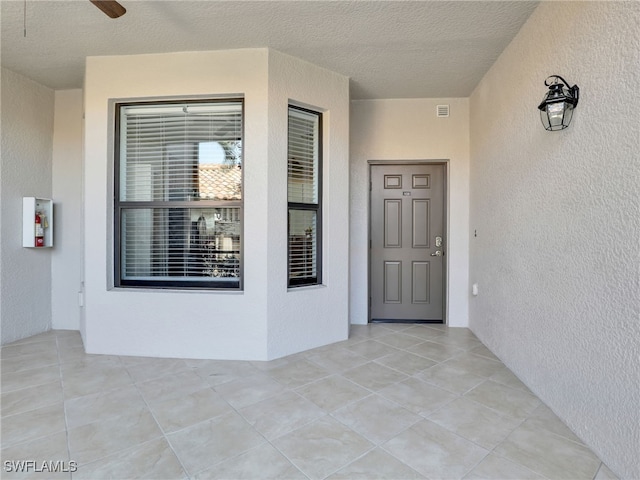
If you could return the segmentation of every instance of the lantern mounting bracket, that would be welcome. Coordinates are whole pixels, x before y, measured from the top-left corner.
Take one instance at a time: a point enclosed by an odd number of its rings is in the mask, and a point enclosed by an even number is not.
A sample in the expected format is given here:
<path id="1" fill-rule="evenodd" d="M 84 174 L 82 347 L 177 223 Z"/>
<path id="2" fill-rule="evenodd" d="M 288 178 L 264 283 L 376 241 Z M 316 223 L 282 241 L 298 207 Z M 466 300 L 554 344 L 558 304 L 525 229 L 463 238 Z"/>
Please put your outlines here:
<path id="1" fill-rule="evenodd" d="M 558 84 L 559 79 L 569 91 L 572 101 L 567 98 L 567 102 L 572 104 L 574 109 L 578 104 L 578 100 L 580 97 L 580 90 L 577 85 L 570 87 L 568 82 L 563 78 L 559 75 L 549 75 L 544 82 L 545 86 L 550 87 Z M 549 78 L 553 78 L 553 82 L 549 83 Z"/>

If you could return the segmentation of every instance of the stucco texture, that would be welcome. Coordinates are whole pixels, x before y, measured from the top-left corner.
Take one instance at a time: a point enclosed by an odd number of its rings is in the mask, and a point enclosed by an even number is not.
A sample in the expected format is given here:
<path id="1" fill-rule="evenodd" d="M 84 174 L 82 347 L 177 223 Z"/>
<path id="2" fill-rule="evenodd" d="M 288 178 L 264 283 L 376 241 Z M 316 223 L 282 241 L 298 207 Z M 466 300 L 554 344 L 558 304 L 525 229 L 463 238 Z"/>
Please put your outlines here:
<path id="1" fill-rule="evenodd" d="M 455 327 L 468 327 L 468 297 L 467 293 L 469 256 L 469 100 L 464 98 L 443 98 L 438 99 L 397 99 L 354 101 L 351 105 L 350 154 L 350 285 L 350 321 L 354 324 L 366 324 L 368 320 L 369 276 L 369 160 L 402 161 L 410 160 L 433 161 L 447 161 L 446 207 L 447 211 L 446 290 L 446 324 Z M 450 117 L 438 118 L 436 114 L 437 105 L 450 105 Z"/>
<path id="2" fill-rule="evenodd" d="M 640 2 L 542 2 L 471 96 L 471 144 L 470 283 L 479 283 L 479 295 L 470 301 L 470 325 L 475 334 L 584 440 L 614 472 L 624 478 L 640 478 L 640 176 L 640 114 Z M 545 93 L 544 78 L 555 73 L 580 86 L 581 97 L 569 129 L 549 133 L 542 128 L 536 107 Z"/>
<path id="3" fill-rule="evenodd" d="M 273 50 L 269 50 L 269 133 L 268 148 L 269 168 L 268 243 L 268 350 L 268 358 L 275 358 L 346 339 L 349 331 L 349 264 L 349 211 L 347 207 L 349 199 L 349 78 Z M 287 203 L 287 163 L 288 103 L 309 108 L 322 114 L 322 285 L 287 289 L 287 209 L 283 208 Z"/>
<path id="4" fill-rule="evenodd" d="M 51 249 L 22 248 L 22 197 L 29 196 L 51 198 L 52 141 L 53 131 L 54 91 L 6 69 L 2 69 L 1 99 L 2 105 L 1 113 L 2 119 L 0 185 L 1 198 L 0 207 L 1 228 L 0 243 L 0 293 L 1 343 L 4 344 L 51 329 Z"/>
<path id="5" fill-rule="evenodd" d="M 56 202 L 56 216 L 54 236 L 56 240 L 56 248 L 52 251 L 51 266 L 53 280 L 52 284 L 52 329 L 80 330 L 81 309 L 78 299 L 78 292 L 82 290 L 83 239 L 82 226 L 82 199 L 83 109 L 83 91 L 79 90 L 59 90 L 55 92 L 55 105 L 53 147 L 52 185 L 53 197 Z"/>
<path id="6" fill-rule="evenodd" d="M 349 215 L 343 207 L 348 199 L 348 79 L 297 59 L 263 49 L 239 50 L 88 58 L 85 88 L 84 227 L 85 249 L 85 326 L 81 328 L 87 352 L 149 356 L 255 360 L 265 360 L 346 339 L 348 334 L 347 273 L 343 258 L 347 256 L 348 236 L 343 231 Z M 114 288 L 112 278 L 112 207 L 109 202 L 112 173 L 112 115 L 108 103 L 114 99 L 240 96 L 244 98 L 243 178 L 243 292 L 162 290 Z M 326 286 L 287 292 L 286 265 L 287 243 L 286 155 L 287 105 L 289 101 L 303 102 L 326 111 L 328 119 L 326 134 L 324 227 L 323 231 L 324 251 L 332 253 L 324 257 Z"/>

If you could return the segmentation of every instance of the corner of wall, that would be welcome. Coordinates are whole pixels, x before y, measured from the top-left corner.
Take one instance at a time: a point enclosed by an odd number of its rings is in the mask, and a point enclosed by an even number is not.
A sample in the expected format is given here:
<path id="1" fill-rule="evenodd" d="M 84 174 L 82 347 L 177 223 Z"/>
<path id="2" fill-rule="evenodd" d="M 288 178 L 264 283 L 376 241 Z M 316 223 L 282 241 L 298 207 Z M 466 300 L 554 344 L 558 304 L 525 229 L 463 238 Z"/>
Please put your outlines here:
<path id="1" fill-rule="evenodd" d="M 348 234 L 343 227 L 349 223 L 348 212 L 344 207 L 348 202 L 349 81 L 347 77 L 277 51 L 271 51 L 269 62 L 269 219 L 268 343 L 269 358 L 275 358 L 346 339 L 348 335 L 348 265 L 342 260 L 348 257 Z M 287 134 L 288 130 L 287 113 L 290 101 L 323 111 L 323 286 L 287 289 Z"/>
<path id="2" fill-rule="evenodd" d="M 72 90 L 59 90 L 55 92 L 55 103 L 53 145 L 52 194 L 56 209 L 56 218 L 54 236 L 56 240 L 56 246 L 52 253 L 52 329 L 80 330 L 81 309 L 79 296 L 82 289 L 83 271 L 83 201 L 83 166 L 83 92 L 80 88 Z"/>

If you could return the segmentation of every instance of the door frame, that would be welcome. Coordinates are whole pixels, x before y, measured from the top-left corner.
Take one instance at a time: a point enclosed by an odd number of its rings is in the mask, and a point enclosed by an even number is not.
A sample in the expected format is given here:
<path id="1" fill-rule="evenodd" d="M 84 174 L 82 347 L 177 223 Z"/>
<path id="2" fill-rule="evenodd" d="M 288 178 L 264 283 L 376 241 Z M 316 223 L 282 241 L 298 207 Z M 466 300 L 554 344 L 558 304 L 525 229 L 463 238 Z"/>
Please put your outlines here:
<path id="1" fill-rule="evenodd" d="M 448 325 L 448 276 L 450 252 L 449 207 L 449 175 L 450 161 L 447 159 L 426 159 L 424 160 L 368 160 L 368 187 L 369 185 L 367 210 L 368 212 L 367 247 L 367 281 L 368 285 L 367 292 L 367 324 L 371 323 L 372 318 L 371 314 L 372 298 L 371 261 L 372 223 L 371 212 L 372 190 L 372 167 L 377 166 L 427 166 L 440 165 L 444 167 L 443 190 L 444 199 L 443 204 L 443 212 L 444 230 L 446 233 L 445 254 L 443 264 L 443 274 L 442 278 L 443 286 L 443 325 Z M 419 320 L 413 323 L 426 323 Z"/>

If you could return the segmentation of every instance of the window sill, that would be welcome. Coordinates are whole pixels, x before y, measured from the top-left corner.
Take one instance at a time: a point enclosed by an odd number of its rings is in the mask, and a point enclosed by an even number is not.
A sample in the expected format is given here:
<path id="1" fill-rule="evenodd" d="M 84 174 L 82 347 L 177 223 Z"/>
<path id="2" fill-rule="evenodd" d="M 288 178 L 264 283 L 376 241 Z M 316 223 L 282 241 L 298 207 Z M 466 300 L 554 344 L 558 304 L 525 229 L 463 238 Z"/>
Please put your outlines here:
<path id="1" fill-rule="evenodd" d="M 215 294 L 236 295 L 240 295 L 244 294 L 244 290 L 232 289 L 208 289 L 184 288 L 184 289 L 168 287 L 164 288 L 165 287 L 115 287 L 115 286 L 108 289 L 109 291 L 116 292 L 141 293 L 179 294 Z"/>
<path id="2" fill-rule="evenodd" d="M 305 291 L 309 290 L 318 289 L 322 289 L 326 288 L 326 285 L 322 284 L 318 284 L 314 285 L 304 285 L 292 287 L 287 287 L 287 292 Z"/>

